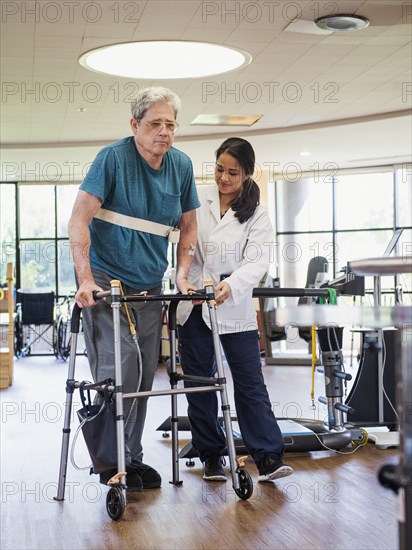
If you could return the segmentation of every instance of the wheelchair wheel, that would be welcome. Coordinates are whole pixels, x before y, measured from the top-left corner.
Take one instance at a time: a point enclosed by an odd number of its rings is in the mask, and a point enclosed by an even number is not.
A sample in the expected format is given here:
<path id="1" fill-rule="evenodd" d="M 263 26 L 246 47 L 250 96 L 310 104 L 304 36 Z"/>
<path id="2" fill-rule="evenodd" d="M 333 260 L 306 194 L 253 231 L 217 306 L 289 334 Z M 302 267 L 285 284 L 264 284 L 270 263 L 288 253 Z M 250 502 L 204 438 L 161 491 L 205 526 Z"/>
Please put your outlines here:
<path id="1" fill-rule="evenodd" d="M 61 316 L 57 318 L 57 319 L 53 328 L 53 348 L 56 358 L 66 361 L 70 354 L 71 344 L 71 333 L 70 331 L 71 327 L 70 320 Z"/>
<path id="2" fill-rule="evenodd" d="M 252 479 L 247 471 L 243 470 L 239 470 L 238 474 L 239 480 L 239 485 L 240 485 L 239 489 L 235 489 L 235 493 L 240 499 L 245 500 L 249 499 L 253 493 L 253 483 Z"/>
<path id="3" fill-rule="evenodd" d="M 22 352 L 22 356 L 29 356 L 31 353 L 31 347 L 28 342 L 27 340 L 24 347 L 24 348 Z"/>
<path id="4" fill-rule="evenodd" d="M 20 318 L 17 314 L 14 320 L 14 353 L 17 359 L 23 356 L 24 343 L 23 328 Z"/>
<path id="5" fill-rule="evenodd" d="M 108 514 L 111 519 L 116 521 L 120 519 L 124 512 L 126 505 L 126 501 L 122 489 L 118 487 L 112 487 L 107 494 L 106 501 L 106 507 Z"/>
<path id="6" fill-rule="evenodd" d="M 52 340 L 53 352 L 56 358 L 59 358 L 58 347 L 58 333 L 57 328 L 59 319 L 57 319 L 53 324 L 53 331 Z"/>
<path id="7" fill-rule="evenodd" d="M 60 358 L 66 361 L 70 354 L 71 344 L 71 331 L 70 333 L 71 325 L 70 321 L 62 318 L 59 321 L 57 329 L 57 344 L 58 354 Z"/>

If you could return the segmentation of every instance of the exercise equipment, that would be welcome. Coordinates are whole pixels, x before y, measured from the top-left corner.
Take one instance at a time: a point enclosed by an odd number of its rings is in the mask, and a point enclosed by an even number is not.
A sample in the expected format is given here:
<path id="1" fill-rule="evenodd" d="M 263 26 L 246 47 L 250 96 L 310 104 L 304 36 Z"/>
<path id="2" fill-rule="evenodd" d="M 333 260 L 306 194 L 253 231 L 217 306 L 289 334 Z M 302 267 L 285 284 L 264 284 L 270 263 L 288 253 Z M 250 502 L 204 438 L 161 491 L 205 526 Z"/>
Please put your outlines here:
<path id="1" fill-rule="evenodd" d="M 321 351 L 325 385 L 325 396 L 320 397 L 319 402 L 327 406 L 327 421 L 296 418 L 277 418 L 284 439 L 286 452 L 295 452 L 325 450 L 340 450 L 348 446 L 352 442 L 357 445 L 365 442 L 365 432 L 360 428 L 346 424 L 343 419 L 343 413 L 348 414 L 353 413 L 353 409 L 343 403 L 343 381 L 351 379 L 351 375 L 344 372 L 343 357 L 341 352 L 343 328 L 333 324 L 324 328 L 318 326 L 317 331 Z M 322 289 L 302 288 L 254 288 L 253 297 L 305 297 L 316 298 L 336 304 L 336 293 L 334 289 L 326 288 Z M 188 459 L 186 464 L 191 467 L 194 463 L 191 459 L 199 455 L 190 442 L 180 452 L 179 457 Z M 243 454 L 248 453 L 239 432 L 234 432 L 234 436 L 237 454 Z M 167 437 L 172 425 L 169 417 L 156 429 L 163 432 L 163 437 Z M 178 417 L 178 430 L 190 431 L 190 425 L 187 417 Z M 304 326 L 312 326 L 310 321 Z M 231 419 L 237 421 L 236 416 Z"/>
<path id="2" fill-rule="evenodd" d="M 399 550 L 409 550 L 412 546 L 412 527 L 411 523 L 412 511 L 412 427 L 411 406 L 412 384 L 412 343 L 410 335 L 410 328 L 412 324 L 411 307 L 394 306 L 392 323 L 382 325 L 375 322 L 368 325 L 378 329 L 378 341 L 382 343 L 383 333 L 383 327 L 394 326 L 398 328 L 396 336 L 396 347 L 397 355 L 396 359 L 397 407 L 397 415 L 399 423 L 400 459 L 398 465 L 388 464 L 382 467 L 379 472 L 378 477 L 381 484 L 398 494 L 399 518 Z M 372 275 L 374 279 L 374 310 L 380 311 L 380 276 L 385 275 L 393 275 L 412 272 L 412 263 L 411 256 L 399 257 L 369 258 L 348 262 L 348 272 L 358 275 Z M 379 383 L 379 418 L 383 418 L 383 374 L 380 370 Z M 378 368 L 383 369 L 382 355 L 379 357 Z"/>
<path id="3" fill-rule="evenodd" d="M 274 322 L 275 309 L 276 309 L 274 296 L 259 297 L 259 313 L 261 321 L 262 340 L 264 345 L 265 363 L 268 365 L 306 365 L 310 364 L 310 357 L 299 354 L 297 355 L 288 354 L 273 356 L 272 343 L 288 339 L 287 326 L 280 326 Z M 328 260 L 322 256 L 315 256 L 309 261 L 308 266 L 306 280 L 304 288 L 319 288 L 327 278 L 329 267 Z M 311 326 L 293 327 L 297 329 L 299 337 L 308 343 L 309 353 L 311 352 L 311 340 L 312 342 Z M 280 288 L 279 279 L 275 279 L 271 276 L 267 275 L 260 286 L 266 288 Z M 306 295 L 298 297 L 298 305 L 311 304 L 318 298 L 316 297 Z"/>
<path id="4" fill-rule="evenodd" d="M 198 392 L 219 392 L 221 397 L 221 406 L 224 422 L 233 489 L 238 497 L 243 500 L 249 499 L 253 492 L 253 483 L 251 477 L 236 458 L 235 446 L 232 434 L 232 428 L 223 363 L 218 352 L 220 344 L 217 326 L 215 298 L 212 281 L 206 280 L 204 289 L 187 295 L 168 294 L 158 295 L 121 295 L 120 282 L 114 279 L 110 290 L 95 293 L 95 299 L 110 297 L 113 316 L 115 371 L 115 384 L 79 382 L 75 380 L 75 353 L 80 322 L 80 309 L 76 304 L 73 309 L 71 321 L 72 349 L 69 360 L 68 376 L 66 383 L 66 402 L 61 450 L 58 489 L 55 500 L 64 501 L 70 433 L 70 424 L 74 389 L 82 387 L 87 390 L 116 392 L 116 432 L 118 473 L 109 481 L 110 488 L 107 494 L 106 507 L 109 517 L 114 520 L 120 520 L 127 506 L 124 419 L 123 400 L 145 397 L 171 395 L 172 455 L 173 485 L 183 484 L 179 477 L 179 469 L 177 417 L 177 395 Z M 169 320 L 171 355 L 170 389 L 123 393 L 120 336 L 120 305 L 138 301 L 169 301 Z M 213 378 L 181 375 L 176 372 L 176 313 L 177 303 L 182 300 L 206 300 L 209 312 L 217 361 L 217 378 Z M 177 388 L 178 382 L 183 380 L 198 383 L 198 387 L 184 388 Z"/>
<path id="5" fill-rule="evenodd" d="M 277 421 L 283 436 L 286 453 L 293 452 L 306 452 L 327 450 L 340 450 L 346 447 L 353 441 L 360 443 L 363 441 L 363 434 L 357 429 L 355 434 L 350 430 L 346 430 L 342 432 L 327 431 L 324 421 L 298 418 L 289 418 L 279 417 Z M 191 467 L 195 465 L 193 459 L 198 457 L 198 453 L 194 448 L 190 440 L 182 448 L 179 453 L 179 459 L 186 459 L 186 466 Z M 237 429 L 233 429 L 233 434 L 235 445 L 237 455 L 247 455 L 248 451 L 244 444 L 240 431 Z M 179 431 L 190 432 L 190 424 L 187 416 L 178 416 L 178 427 Z M 169 417 L 156 429 L 163 432 L 162 436 L 167 438 L 171 429 L 171 417 Z M 237 416 L 232 416 L 232 423 L 237 422 Z M 223 428 L 223 418 L 218 418 Z M 227 448 L 222 452 L 227 454 Z"/>
<path id="6" fill-rule="evenodd" d="M 359 367 L 356 379 L 346 400 L 346 404 L 354 408 L 354 413 L 351 418 L 352 422 L 365 427 L 379 425 L 386 426 L 390 429 L 397 425 L 396 411 L 394 405 L 396 397 L 395 378 L 395 371 L 389 366 L 395 364 L 396 352 L 395 340 L 397 331 L 394 327 L 382 328 L 382 341 L 379 343 L 379 333 L 378 329 L 365 328 L 351 329 L 360 333 L 361 339 Z M 379 376 L 383 377 L 382 384 L 384 389 L 385 397 L 383 404 L 383 418 L 379 414 Z M 380 373 L 378 359 L 380 346 L 383 346 L 384 356 Z M 364 399 L 366 394 L 369 399 Z"/>
<path id="7" fill-rule="evenodd" d="M 286 308 L 278 312 L 279 323 L 291 319 L 301 324 L 311 322 L 323 326 L 334 324 L 366 326 L 380 331 L 388 327 L 396 327 L 395 353 L 396 359 L 395 364 L 397 395 L 397 418 L 399 422 L 399 453 L 400 457 L 398 465 L 388 464 L 379 470 L 378 479 L 384 486 L 398 493 L 399 543 L 400 550 L 409 550 L 412 546 L 412 524 L 410 520 L 412 516 L 412 417 L 410 412 L 412 389 L 412 344 L 410 336 L 410 328 L 412 324 L 412 307 L 396 305 L 392 307 L 383 307 L 378 304 L 371 307 L 343 307 L 331 308 L 323 306 L 303 307 L 298 310 Z M 353 261 L 348 263 L 348 275 L 365 276 L 371 275 L 377 277 L 402 273 L 410 273 L 412 269 L 411 257 L 370 258 Z"/>

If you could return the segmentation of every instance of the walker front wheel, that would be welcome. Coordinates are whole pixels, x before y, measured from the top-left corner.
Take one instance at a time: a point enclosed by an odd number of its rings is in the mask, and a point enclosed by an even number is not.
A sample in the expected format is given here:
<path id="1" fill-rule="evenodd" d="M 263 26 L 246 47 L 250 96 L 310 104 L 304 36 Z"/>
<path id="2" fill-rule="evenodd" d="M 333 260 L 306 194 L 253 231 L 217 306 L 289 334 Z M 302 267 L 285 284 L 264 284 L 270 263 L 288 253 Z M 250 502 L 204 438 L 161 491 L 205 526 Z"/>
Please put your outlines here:
<path id="1" fill-rule="evenodd" d="M 240 499 L 245 500 L 249 499 L 253 493 L 253 483 L 252 479 L 247 471 L 243 470 L 239 470 L 238 474 L 239 480 L 239 489 L 235 489 L 235 493 Z"/>
<path id="2" fill-rule="evenodd" d="M 106 507 L 108 514 L 111 519 L 116 521 L 121 518 L 125 510 L 126 502 L 122 489 L 118 487 L 111 487 L 107 494 L 106 501 Z"/>

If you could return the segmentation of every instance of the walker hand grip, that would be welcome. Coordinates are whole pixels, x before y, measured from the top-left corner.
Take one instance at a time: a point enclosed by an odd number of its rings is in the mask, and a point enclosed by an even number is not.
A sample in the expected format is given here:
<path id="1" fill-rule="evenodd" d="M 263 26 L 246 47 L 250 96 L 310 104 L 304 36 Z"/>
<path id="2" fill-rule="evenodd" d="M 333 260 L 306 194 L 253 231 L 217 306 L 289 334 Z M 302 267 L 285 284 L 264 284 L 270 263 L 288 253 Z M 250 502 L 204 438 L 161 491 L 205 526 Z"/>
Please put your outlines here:
<path id="1" fill-rule="evenodd" d="M 78 334 L 79 333 L 80 321 L 81 312 L 81 308 L 75 303 L 72 310 L 70 325 L 70 332 L 74 334 Z"/>
<path id="2" fill-rule="evenodd" d="M 107 291 L 93 291 L 92 294 L 94 300 L 97 301 L 103 298 L 111 295 L 111 291 L 109 290 Z"/>
<path id="3" fill-rule="evenodd" d="M 202 289 L 197 289 L 192 291 L 193 294 L 197 294 L 206 295 L 206 292 L 204 288 Z M 190 294 L 191 292 L 189 291 L 188 293 Z"/>

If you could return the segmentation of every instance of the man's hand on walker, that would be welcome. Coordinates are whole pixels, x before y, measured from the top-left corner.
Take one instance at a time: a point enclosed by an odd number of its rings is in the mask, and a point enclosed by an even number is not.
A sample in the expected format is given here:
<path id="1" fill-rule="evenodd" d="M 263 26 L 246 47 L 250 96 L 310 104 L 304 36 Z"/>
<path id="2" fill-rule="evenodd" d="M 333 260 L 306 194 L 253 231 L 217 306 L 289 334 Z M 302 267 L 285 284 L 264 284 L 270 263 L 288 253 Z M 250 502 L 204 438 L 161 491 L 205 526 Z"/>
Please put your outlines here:
<path id="1" fill-rule="evenodd" d="M 194 293 L 196 290 L 196 286 L 188 282 L 187 278 L 181 277 L 178 282 L 176 280 L 176 285 L 179 291 L 183 294 L 187 294 Z M 192 303 L 194 305 L 198 305 L 203 303 L 203 299 L 202 301 L 198 300 L 193 300 Z"/>
<path id="2" fill-rule="evenodd" d="M 90 282 L 85 282 L 80 285 L 75 296 L 76 303 L 80 308 L 93 306 L 96 303 L 93 297 L 93 292 L 98 291 L 104 290 L 93 281 L 88 281 Z"/>
<path id="3" fill-rule="evenodd" d="M 190 283 L 189 283 L 187 278 L 185 277 L 180 276 L 176 276 L 176 286 L 179 292 L 183 294 L 188 294 L 189 290 L 194 290 L 194 286 Z"/>

